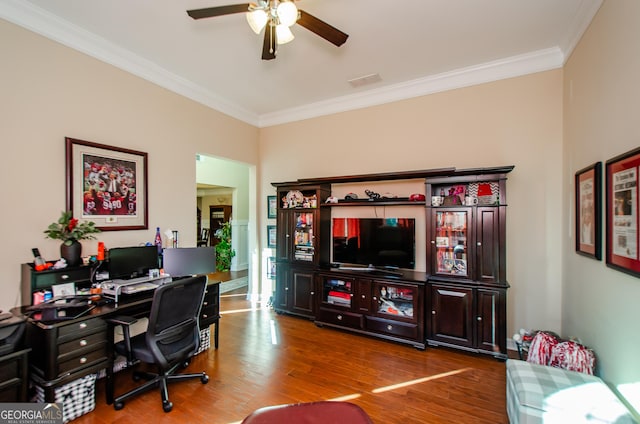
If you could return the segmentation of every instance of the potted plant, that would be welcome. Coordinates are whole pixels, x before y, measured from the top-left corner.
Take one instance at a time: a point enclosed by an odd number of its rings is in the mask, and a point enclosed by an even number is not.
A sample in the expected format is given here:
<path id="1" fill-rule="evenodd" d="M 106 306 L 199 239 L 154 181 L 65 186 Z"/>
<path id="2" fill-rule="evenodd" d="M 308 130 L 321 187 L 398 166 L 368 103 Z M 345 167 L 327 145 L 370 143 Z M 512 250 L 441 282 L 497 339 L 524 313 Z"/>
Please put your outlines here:
<path id="1" fill-rule="evenodd" d="M 234 249 L 232 249 L 231 242 L 231 226 L 230 221 L 220 223 L 220 228 L 215 231 L 215 236 L 220 241 L 215 245 L 216 255 L 216 267 L 217 271 L 229 271 L 232 259 L 236 253 Z"/>
<path id="2" fill-rule="evenodd" d="M 51 223 L 44 232 L 47 238 L 61 240 L 63 241 L 60 248 L 61 256 L 65 260 L 69 266 L 75 266 L 80 264 L 82 247 L 78 240 L 93 239 L 97 238 L 93 234 L 101 232 L 96 226 L 94 222 L 89 221 L 79 222 L 79 220 L 73 217 L 71 211 L 63 211 L 57 222 Z"/>

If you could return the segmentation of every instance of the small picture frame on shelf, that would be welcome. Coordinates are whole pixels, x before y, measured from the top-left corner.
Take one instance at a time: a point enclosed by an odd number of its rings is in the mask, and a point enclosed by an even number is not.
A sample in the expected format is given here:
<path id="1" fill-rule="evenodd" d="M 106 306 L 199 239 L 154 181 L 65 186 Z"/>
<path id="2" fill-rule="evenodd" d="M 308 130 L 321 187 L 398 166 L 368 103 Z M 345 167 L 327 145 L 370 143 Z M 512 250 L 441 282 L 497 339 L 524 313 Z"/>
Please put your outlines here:
<path id="1" fill-rule="evenodd" d="M 575 175 L 575 233 L 576 243 L 575 248 L 577 253 L 597 260 L 601 260 L 601 225 L 602 215 L 601 200 L 602 194 L 601 184 L 602 166 L 601 162 L 597 162 L 578 171 Z"/>

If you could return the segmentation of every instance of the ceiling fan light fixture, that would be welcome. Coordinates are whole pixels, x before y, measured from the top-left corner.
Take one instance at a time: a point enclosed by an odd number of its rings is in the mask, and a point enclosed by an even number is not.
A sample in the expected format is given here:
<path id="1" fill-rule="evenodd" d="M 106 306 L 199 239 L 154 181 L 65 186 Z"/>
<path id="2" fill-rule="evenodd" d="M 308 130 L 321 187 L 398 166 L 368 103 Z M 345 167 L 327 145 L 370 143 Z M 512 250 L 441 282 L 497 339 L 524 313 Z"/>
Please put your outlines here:
<path id="1" fill-rule="evenodd" d="M 266 25 L 268 21 L 268 17 L 266 12 L 261 9 L 251 10 L 245 14 L 249 25 L 254 32 L 254 33 L 259 34 Z"/>
<path id="2" fill-rule="evenodd" d="M 290 1 L 281 1 L 278 5 L 276 11 L 278 17 L 281 24 L 285 25 L 289 27 L 294 25 L 298 19 L 298 10 L 294 2 Z"/>
<path id="3" fill-rule="evenodd" d="M 291 41 L 295 38 L 293 34 L 287 25 L 283 24 L 280 24 L 276 26 L 276 36 L 277 44 L 285 44 Z"/>

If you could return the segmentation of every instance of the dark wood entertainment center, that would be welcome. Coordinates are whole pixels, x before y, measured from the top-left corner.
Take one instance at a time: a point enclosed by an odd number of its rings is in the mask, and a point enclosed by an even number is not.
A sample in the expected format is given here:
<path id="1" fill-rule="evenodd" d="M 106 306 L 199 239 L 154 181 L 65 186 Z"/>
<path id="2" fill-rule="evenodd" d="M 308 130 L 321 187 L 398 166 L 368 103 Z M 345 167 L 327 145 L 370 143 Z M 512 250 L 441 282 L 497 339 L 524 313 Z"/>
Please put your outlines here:
<path id="1" fill-rule="evenodd" d="M 293 182 L 271 183 L 277 190 L 276 284 L 273 304 L 276 312 L 295 315 L 313 320 L 319 326 L 328 326 L 410 345 L 423 350 L 427 345 L 450 347 L 506 359 L 506 298 L 509 285 L 506 279 L 506 177 L 514 166 L 467 169 L 446 168 L 429 170 L 304 179 Z M 378 207 L 407 206 L 424 209 L 425 233 L 426 268 L 425 272 L 404 269 L 340 267 L 331 263 L 332 227 L 332 208 L 346 207 Z M 336 184 L 391 181 L 392 179 L 424 182 L 424 200 L 414 197 L 387 197 L 328 201 Z"/>

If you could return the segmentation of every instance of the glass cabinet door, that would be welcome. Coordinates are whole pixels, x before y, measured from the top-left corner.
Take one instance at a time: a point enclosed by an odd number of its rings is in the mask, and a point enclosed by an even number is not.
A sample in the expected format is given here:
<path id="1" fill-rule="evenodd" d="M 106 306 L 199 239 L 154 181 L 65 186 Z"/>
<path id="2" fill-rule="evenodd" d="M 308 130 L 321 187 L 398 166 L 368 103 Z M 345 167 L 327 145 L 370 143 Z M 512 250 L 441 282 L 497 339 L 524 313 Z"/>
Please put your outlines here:
<path id="1" fill-rule="evenodd" d="M 469 277 L 469 244 L 470 239 L 469 226 L 471 210 L 467 209 L 456 208 L 449 210 L 445 209 L 435 211 L 435 224 L 434 222 L 435 240 L 431 242 L 435 244 L 434 269 L 436 274 L 443 274 L 464 277 Z"/>
<path id="2" fill-rule="evenodd" d="M 300 261 L 313 262 L 315 253 L 314 244 L 314 212 L 309 212 L 297 211 L 293 214 L 294 222 L 294 232 L 293 243 L 294 259 Z"/>
<path id="3" fill-rule="evenodd" d="M 354 293 L 354 285 L 352 281 L 346 279 L 323 277 L 322 280 L 322 302 L 334 306 L 338 306 L 347 308 L 351 308 L 352 304 L 352 300 Z"/>
<path id="4" fill-rule="evenodd" d="M 387 318 L 402 318 L 413 322 L 417 313 L 417 307 L 416 302 L 418 301 L 417 288 L 413 286 L 389 283 L 385 282 L 376 282 L 374 286 L 374 298 L 377 303 L 376 315 Z"/>

